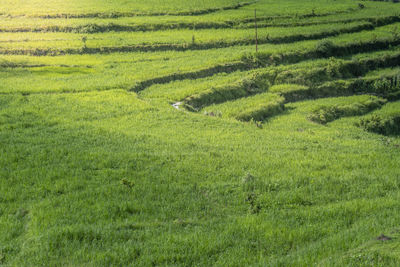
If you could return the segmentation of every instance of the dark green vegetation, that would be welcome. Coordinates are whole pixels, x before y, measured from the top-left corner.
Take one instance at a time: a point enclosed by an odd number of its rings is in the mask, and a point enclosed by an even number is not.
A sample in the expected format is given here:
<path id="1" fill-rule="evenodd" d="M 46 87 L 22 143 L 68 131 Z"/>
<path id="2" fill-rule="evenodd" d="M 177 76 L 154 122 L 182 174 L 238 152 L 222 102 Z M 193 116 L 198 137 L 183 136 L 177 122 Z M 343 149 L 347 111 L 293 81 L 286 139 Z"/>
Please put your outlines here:
<path id="1" fill-rule="evenodd" d="M 234 0 L 162 1 L 50 0 L 0 0 L 0 266 L 400 266 L 400 31 L 400 5 L 391 1 L 313 0 L 264 0 L 244 2 Z M 258 15 L 259 52 L 255 53 L 253 24 L 255 7 Z"/>
<path id="2" fill-rule="evenodd" d="M 362 127 L 369 131 L 374 132 L 385 135 L 396 135 L 400 134 L 400 117 L 398 114 L 397 116 L 387 117 L 389 118 L 384 118 L 384 119 L 378 116 L 374 116 L 370 118 L 366 119 L 362 119 L 359 124 Z"/>
<path id="3" fill-rule="evenodd" d="M 400 115 L 399 111 L 396 106 L 392 106 L 388 105 L 384 109 L 376 111 L 372 116 L 368 116 L 360 119 L 360 121 L 356 123 L 356 125 L 368 131 L 384 135 L 389 135 L 396 136 L 400 135 Z"/>
<path id="4" fill-rule="evenodd" d="M 353 100 L 351 104 L 343 105 L 321 106 L 317 108 L 309 115 L 309 119 L 313 121 L 318 123 L 325 124 L 334 120 L 344 117 L 352 116 L 361 115 L 365 114 L 373 110 L 381 107 L 387 101 L 374 97 L 361 101 L 356 102 Z"/>

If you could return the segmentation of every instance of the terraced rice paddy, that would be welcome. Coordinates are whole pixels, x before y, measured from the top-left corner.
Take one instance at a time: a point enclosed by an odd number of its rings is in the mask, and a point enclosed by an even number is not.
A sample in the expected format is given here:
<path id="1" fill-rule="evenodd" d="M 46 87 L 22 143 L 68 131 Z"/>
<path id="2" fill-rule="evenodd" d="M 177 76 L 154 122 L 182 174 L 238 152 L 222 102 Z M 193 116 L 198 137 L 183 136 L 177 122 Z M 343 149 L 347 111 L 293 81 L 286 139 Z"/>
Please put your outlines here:
<path id="1" fill-rule="evenodd" d="M 263 0 L 243 2 L 236 0 L 182 0 L 78 1 L 0 0 L 0 266 L 398 266 L 400 262 L 400 5 L 393 1 L 313 0 Z M 255 46 L 255 22 L 257 23 L 258 53 Z"/>

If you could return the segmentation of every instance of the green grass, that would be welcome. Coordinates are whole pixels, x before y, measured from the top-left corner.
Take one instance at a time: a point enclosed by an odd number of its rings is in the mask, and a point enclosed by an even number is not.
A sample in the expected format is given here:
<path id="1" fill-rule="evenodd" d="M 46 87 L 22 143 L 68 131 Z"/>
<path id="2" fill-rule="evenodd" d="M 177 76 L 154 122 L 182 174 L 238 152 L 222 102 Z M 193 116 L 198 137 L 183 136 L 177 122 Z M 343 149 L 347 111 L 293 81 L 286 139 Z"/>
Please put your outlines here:
<path id="1" fill-rule="evenodd" d="M 232 0 L 205 1 L 149 0 L 119 1 L 0 0 L 0 200 L 0 266 L 395 266 L 399 265 L 400 178 L 399 173 L 400 152 L 399 119 L 400 111 L 398 17 L 400 5 L 387 2 L 363 1 L 363 10 L 354 0 L 263 0 L 233 9 L 240 1 Z M 255 54 L 252 23 L 255 7 L 258 16 L 260 42 L 268 37 L 284 43 L 262 43 Z M 89 29 L 95 24 L 129 26 L 115 31 L 96 32 Z M 144 45 L 152 47 L 167 44 L 166 51 L 139 51 Z M 368 24 L 369 30 L 358 29 L 350 33 L 339 31 Z M 321 34 L 303 42 L 298 34 Z M 174 46 L 185 46 L 186 51 L 174 51 Z M 189 45 L 193 37 L 201 48 Z M 86 37 L 87 49 L 83 49 L 82 35 Z M 120 50 L 107 51 L 104 46 Z M 383 234 L 390 238 L 377 240 Z M 223 43 L 227 47 L 211 47 Z"/>
<path id="2" fill-rule="evenodd" d="M 308 117 L 312 121 L 319 123 L 324 124 L 343 117 L 363 115 L 371 111 L 382 107 L 386 102 L 385 100 L 376 97 L 366 96 L 362 97 L 350 98 L 345 98 L 349 102 L 340 104 L 330 105 L 324 105 L 317 108 L 313 110 Z"/>
<path id="3" fill-rule="evenodd" d="M 173 81 L 169 83 L 165 84 L 155 84 L 151 86 L 142 92 L 141 95 L 146 98 L 156 98 L 165 99 L 171 101 L 180 101 L 184 99 L 193 95 L 199 94 L 208 90 L 211 88 L 217 88 L 226 86 L 228 84 L 234 84 L 241 80 L 245 76 L 249 76 L 252 71 L 240 71 L 229 74 L 223 73 L 208 77 L 192 80 L 185 80 Z"/>
<path id="4" fill-rule="evenodd" d="M 192 11 L 202 9 L 220 8 L 226 6 L 230 6 L 240 3 L 236 0 L 222 0 L 212 1 L 208 0 L 184 2 L 175 0 L 162 1 L 158 0 L 142 1 L 138 0 L 130 1 L 108 1 L 104 0 L 98 1 L 79 1 L 75 0 L 67 2 L 60 0 L 54 0 L 43 2 L 39 0 L 21 1 L 2 0 L 0 12 L 13 15 L 25 15 L 32 16 L 37 15 L 46 16 L 44 15 L 71 14 L 100 13 L 127 12 L 148 13 L 173 12 Z"/>
<path id="5" fill-rule="evenodd" d="M 14 203 L 2 206 L 3 241 L 7 244 L 1 251 L 6 251 L 6 263 L 13 265 L 39 265 L 60 262 L 79 264 L 85 263 L 97 265 L 135 263 L 140 264 L 191 264 L 209 264 L 224 265 L 234 259 L 237 264 L 283 260 L 286 253 L 302 253 L 294 262 L 312 263 L 324 256 L 306 248 L 329 247 L 339 252 L 373 239 L 383 230 L 397 227 L 396 210 L 398 206 L 395 175 L 400 154 L 394 145 L 388 146 L 380 140 L 347 123 L 329 128 L 322 128 L 298 117 L 302 112 L 292 112 L 288 115 L 274 118 L 263 130 L 254 126 L 198 115 L 187 115 L 162 105 L 157 107 L 147 104 L 122 91 L 68 95 L 64 94 L 8 97 L 3 105 L 2 117 L 12 114 L 10 121 L 1 126 L 2 153 L 7 153 L 8 157 L 2 157 L 2 183 L 2 203 Z M 254 176 L 258 185 L 255 190 L 262 209 L 257 214 L 251 215 L 251 206 L 246 200 L 251 188 L 243 185 L 242 178 L 249 172 Z M 349 231 L 359 235 L 349 234 L 350 243 L 339 237 Z M 133 182 L 132 189 L 121 183 L 122 178 Z M 164 123 L 154 124 L 154 115 Z M 390 212 L 390 220 L 379 220 Z M 57 149 L 42 149 L 56 144 Z M 383 184 L 382 171 L 387 179 Z M 337 176 L 337 168 L 344 170 Z M 363 200 L 363 194 L 368 194 L 368 199 Z M 18 121 L 20 126 L 12 127 Z"/>
<path id="6" fill-rule="evenodd" d="M 20 63 L 37 64 L 44 64 L 50 66 L 29 68 L 20 68 L 12 69 L 4 68 L 0 70 L 0 76 L 2 80 L 0 92 L 42 92 L 75 91 L 107 90 L 111 88 L 119 88 L 130 89 L 138 82 L 149 79 L 174 73 L 181 73 L 199 70 L 229 61 L 235 58 L 235 49 L 228 49 L 225 54 L 217 50 L 208 50 L 206 58 L 201 51 L 174 52 L 176 51 L 153 53 L 126 53 L 95 55 L 71 55 L 56 57 L 42 57 L 38 58 L 34 57 L 18 56 L 12 57 L 8 56 L 2 58 L 8 61 Z M 59 73 L 70 67 L 77 67 L 81 71 L 73 75 L 59 75 Z M 153 68 L 157 65 L 157 69 Z"/>
<path id="7" fill-rule="evenodd" d="M 185 2 L 174 0 L 163 1 L 157 0 L 145 1 L 145 2 L 137 0 L 128 2 L 124 1 L 115 1 L 111 2 L 102 0 L 98 2 L 87 1 L 83 2 L 75 0 L 67 3 L 60 0 L 52 0 L 45 3 L 38 0 L 31 0 L 27 2 L 22 1 L 18 2 L 7 0 L 2 0 L 0 12 L 5 14 L 18 15 L 39 16 L 63 14 L 107 13 L 118 12 L 136 12 L 140 14 L 174 13 L 195 11 L 196 10 L 205 10 L 213 8 L 219 8 L 227 6 L 233 6 L 241 2 L 236 0 L 198 1 Z M 245 8 L 224 12 L 224 17 L 239 16 L 247 16 L 253 12 L 256 7 L 260 12 L 260 16 L 265 15 L 273 16 L 280 15 L 311 14 L 313 9 L 315 13 L 345 11 L 357 9 L 357 4 L 350 1 L 344 0 L 336 1 L 333 5 L 331 0 L 326 0 L 317 2 L 309 0 L 300 2 L 292 0 L 287 0 L 283 3 L 278 3 L 272 0 L 264 0 Z"/>
<path id="8" fill-rule="evenodd" d="M 248 121 L 252 120 L 257 121 L 262 121 L 268 118 L 278 114 L 282 112 L 284 108 L 283 103 L 284 98 L 274 94 L 266 93 L 261 94 L 257 94 L 256 96 L 251 96 L 234 101 L 224 103 L 210 106 L 204 109 L 205 114 L 215 116 L 220 116 L 226 118 L 234 118 L 241 121 Z"/>
<path id="9" fill-rule="evenodd" d="M 123 32 L 97 33 L 88 35 L 86 44 L 88 48 L 99 47 L 110 47 L 134 45 L 180 44 L 192 44 L 194 35 L 194 44 L 211 46 L 215 43 L 239 44 L 254 43 L 254 31 L 246 29 L 206 29 L 204 30 L 177 30 L 146 32 Z M 20 49 L 35 48 L 51 48 L 55 49 L 76 48 L 82 48 L 83 44 L 82 39 L 82 34 L 66 33 L 0 33 L 0 44 L 3 49 L 14 48 Z M 290 41 L 291 36 L 295 41 L 295 36 L 302 32 L 306 32 L 305 36 L 324 33 L 328 34 L 332 34 L 341 30 L 345 31 L 350 30 L 365 29 L 371 24 L 363 22 L 355 22 L 344 24 L 333 24 L 310 26 L 287 28 L 281 28 L 277 27 L 273 28 L 259 29 L 259 38 L 265 42 L 271 42 L 285 38 Z"/>
<path id="10" fill-rule="evenodd" d="M 4 55 L 0 56 L 4 60 L 20 63 L 54 65 L 45 67 L 8 69 L 1 69 L 0 76 L 2 80 L 0 87 L 0 92 L 45 92 L 106 90 L 114 88 L 132 88 L 139 82 L 158 77 L 179 73 L 191 72 L 212 67 L 216 65 L 231 62 L 239 61 L 242 54 L 254 52 L 254 46 L 236 46 L 227 48 L 207 50 L 207 54 L 202 51 L 170 51 L 150 53 L 137 52 L 131 53 L 98 54 L 86 55 L 68 55 L 56 57 L 51 56 L 45 57 L 14 56 Z M 356 39 L 362 41 L 368 41 L 393 36 L 388 30 L 394 26 L 384 26 L 372 31 L 350 34 L 345 34 L 335 37 L 327 38 L 338 45 L 345 45 L 351 43 Z M 265 53 L 277 54 L 286 53 L 297 53 L 315 50 L 315 47 L 319 40 L 297 42 L 293 44 L 282 44 L 278 45 L 270 44 L 261 45 L 259 49 Z M 58 75 L 65 71 L 65 67 L 79 67 L 77 75 Z M 91 75 L 86 74 L 91 71 Z"/>
<path id="11" fill-rule="evenodd" d="M 1 28 L 2 31 L 75 31 L 84 33 L 95 29 L 90 27 L 95 26 L 112 29 L 110 26 L 116 26 L 127 27 L 131 31 L 166 29 L 187 28 L 192 29 L 215 28 L 221 27 L 226 28 L 231 28 L 254 27 L 254 22 L 248 22 L 250 18 L 249 13 L 244 13 L 242 10 L 233 16 L 227 16 L 226 12 L 220 12 L 205 16 L 139 16 L 129 17 L 107 18 L 96 17 L 94 18 L 76 18 L 72 19 L 62 18 L 45 19 L 28 17 L 24 16 L 20 17 L 0 17 L 2 23 Z M 378 22 L 390 17 L 398 15 L 398 8 L 391 5 L 384 5 L 371 2 L 367 4 L 367 8 L 354 11 L 349 10 L 339 14 L 333 14 L 329 15 L 329 11 L 323 12 L 318 12 L 318 17 L 303 16 L 311 14 L 309 10 L 305 10 L 304 13 L 297 13 L 299 16 L 284 16 L 271 18 L 271 14 L 264 14 L 258 17 L 258 25 L 262 27 L 287 26 L 296 26 L 318 24 L 325 24 L 341 22 L 360 21 Z"/>

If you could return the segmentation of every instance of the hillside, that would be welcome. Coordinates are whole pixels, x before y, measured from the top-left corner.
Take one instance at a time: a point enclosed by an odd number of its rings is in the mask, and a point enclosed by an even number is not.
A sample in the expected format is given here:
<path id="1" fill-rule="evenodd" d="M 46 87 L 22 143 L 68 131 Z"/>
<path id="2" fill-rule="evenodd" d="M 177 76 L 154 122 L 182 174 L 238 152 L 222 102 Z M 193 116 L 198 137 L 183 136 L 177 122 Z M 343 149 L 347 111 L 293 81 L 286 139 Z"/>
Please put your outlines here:
<path id="1" fill-rule="evenodd" d="M 314 0 L 264 0 L 243 2 L 238 0 L 199 0 L 189 1 L 167 0 L 68 0 L 0 0 L 0 266 L 400 266 L 400 4 L 392 1 Z M 257 25 L 258 52 L 255 45 L 255 21 Z"/>

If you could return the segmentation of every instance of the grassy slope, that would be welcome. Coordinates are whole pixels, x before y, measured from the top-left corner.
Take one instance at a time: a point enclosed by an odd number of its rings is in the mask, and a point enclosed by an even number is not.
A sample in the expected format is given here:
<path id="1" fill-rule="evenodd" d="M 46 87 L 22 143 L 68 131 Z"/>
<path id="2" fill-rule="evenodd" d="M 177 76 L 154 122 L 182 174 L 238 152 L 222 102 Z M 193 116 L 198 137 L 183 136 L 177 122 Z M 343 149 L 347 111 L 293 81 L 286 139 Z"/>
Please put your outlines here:
<path id="1" fill-rule="evenodd" d="M 365 101 L 370 96 L 356 96 L 313 100 L 286 104 L 285 110 L 260 125 L 223 118 L 225 113 L 234 117 L 242 111 L 241 105 L 247 105 L 250 114 L 254 104 L 264 105 L 262 94 L 205 108 L 225 108 L 222 118 L 173 109 L 168 102 L 181 100 L 190 95 L 236 83 L 253 72 L 220 73 L 210 77 L 152 85 L 138 95 L 127 91 L 136 82 L 173 73 L 187 72 L 238 60 L 243 53 L 254 50 L 253 46 L 236 46 L 230 48 L 183 52 L 123 53 L 35 57 L 29 56 L 0 56 L 0 65 L 20 64 L 0 70 L 0 266 L 145 266 L 164 265 L 199 266 L 398 266 L 400 261 L 399 239 L 400 178 L 399 174 L 400 140 L 398 136 L 383 136 L 365 131 L 355 125 L 361 120 L 358 116 L 341 118 L 324 125 L 311 122 L 308 117 L 312 111 L 321 106 L 344 105 Z M 270 0 L 263 0 L 252 6 L 200 16 L 204 21 L 249 17 L 257 6 L 261 15 L 269 16 L 295 14 L 341 12 L 357 6 L 357 2 L 349 0 L 300 1 L 290 0 L 280 3 Z M 31 0 L 24 7 L 7 0 L 0 0 L 1 12 L 30 15 L 125 11 L 125 6 L 102 0 L 93 10 L 91 1 L 51 1 L 38 8 L 39 1 Z M 183 1 L 150 1 L 130 1 L 139 12 L 165 11 L 174 2 L 178 11 L 228 6 L 238 1 L 193 1 L 187 6 Z M 338 44 L 392 36 L 393 24 L 373 30 L 328 38 Z M 313 49 L 320 40 L 280 45 L 261 45 L 260 51 L 275 53 Z M 264 69 L 281 70 L 320 68 L 332 63 L 329 58 Z M 366 2 L 368 12 L 375 8 L 377 17 L 390 8 L 394 15 L 400 6 L 387 3 Z M 363 116 L 399 114 L 400 104 L 398 100 Z M 388 51 L 353 55 L 353 58 L 375 58 L 393 52 Z M 396 68 L 375 70 L 371 75 L 398 73 Z M 270 88 L 279 92 L 296 89 L 280 85 Z M 387 241 L 375 240 L 382 233 L 393 238 Z M 155 2 L 160 10 L 148 8 Z M 9 47 L 19 49 L 15 43 Z"/>
<path id="2" fill-rule="evenodd" d="M 81 264 L 90 262 L 94 266 L 100 264 L 187 264 L 240 265 L 259 262 L 301 263 L 306 265 L 370 241 L 383 232 L 398 226 L 399 185 L 397 165 L 400 159 L 400 140 L 396 138 L 379 138 L 352 125 L 352 119 L 347 118 L 332 123 L 328 126 L 321 126 L 308 121 L 305 116 L 319 101 L 293 104 L 286 114 L 272 119 L 263 130 L 252 124 L 229 121 L 176 111 L 161 103 L 146 103 L 123 91 L 114 92 L 2 97 L 1 134 L 1 162 L 1 252 L 7 265 L 50 265 L 58 263 Z M 254 179 L 242 179 L 250 173 Z M 255 198 L 255 204 L 248 200 L 251 196 Z"/>

